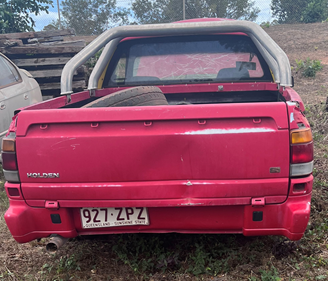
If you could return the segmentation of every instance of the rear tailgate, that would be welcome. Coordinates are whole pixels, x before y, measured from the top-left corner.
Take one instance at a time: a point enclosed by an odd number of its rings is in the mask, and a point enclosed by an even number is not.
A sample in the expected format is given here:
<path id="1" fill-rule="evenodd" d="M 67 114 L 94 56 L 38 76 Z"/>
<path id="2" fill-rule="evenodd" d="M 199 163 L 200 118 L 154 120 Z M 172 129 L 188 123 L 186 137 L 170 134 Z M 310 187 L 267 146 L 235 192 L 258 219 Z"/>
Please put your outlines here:
<path id="1" fill-rule="evenodd" d="M 181 205 L 181 199 L 185 202 L 205 202 L 210 205 L 249 204 L 253 197 L 265 197 L 268 204 L 282 202 L 287 198 L 289 178 L 289 134 L 286 104 L 282 102 L 260 103 L 168 106 L 39 110 L 26 110 L 19 113 L 17 126 L 16 141 L 17 158 L 23 196 L 29 205 L 42 206 L 45 200 L 58 200 L 63 207 L 97 206 L 97 200 L 111 202 L 109 206 L 123 206 L 130 202 L 128 206 L 165 206 L 166 199 Z"/>

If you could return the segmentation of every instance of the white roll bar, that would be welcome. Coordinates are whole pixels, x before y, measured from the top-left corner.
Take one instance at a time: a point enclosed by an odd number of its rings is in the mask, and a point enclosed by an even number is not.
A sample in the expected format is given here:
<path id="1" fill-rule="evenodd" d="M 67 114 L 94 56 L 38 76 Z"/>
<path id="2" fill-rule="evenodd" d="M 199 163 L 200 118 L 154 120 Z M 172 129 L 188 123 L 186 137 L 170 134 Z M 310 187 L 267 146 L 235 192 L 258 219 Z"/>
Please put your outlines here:
<path id="1" fill-rule="evenodd" d="M 61 77 L 61 95 L 68 95 L 68 101 L 70 101 L 70 94 L 72 94 L 72 84 L 74 71 L 109 42 L 97 63 L 90 77 L 88 89 L 91 91 L 97 89 L 98 81 L 103 71 L 116 49 L 116 47 L 122 38 L 129 37 L 158 36 L 170 36 L 193 35 L 221 33 L 240 32 L 247 34 L 253 41 L 261 53 L 263 57 L 268 64 L 275 78 L 275 82 L 279 85 L 284 86 L 292 86 L 291 70 L 288 58 L 285 53 L 275 42 L 260 26 L 253 22 L 236 20 L 237 21 L 211 21 L 197 22 L 175 23 L 144 25 L 133 25 L 116 27 L 104 32 L 70 60 L 64 67 Z"/>

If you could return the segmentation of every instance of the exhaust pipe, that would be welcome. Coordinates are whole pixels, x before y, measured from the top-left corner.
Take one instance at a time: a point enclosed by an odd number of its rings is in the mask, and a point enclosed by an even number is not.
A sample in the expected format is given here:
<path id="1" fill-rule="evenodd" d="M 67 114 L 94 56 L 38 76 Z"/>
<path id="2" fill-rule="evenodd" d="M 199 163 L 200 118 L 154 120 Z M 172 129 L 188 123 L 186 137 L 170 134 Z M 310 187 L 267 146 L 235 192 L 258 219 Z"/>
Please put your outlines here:
<path id="1" fill-rule="evenodd" d="M 54 235 L 56 236 L 51 237 L 49 242 L 48 242 L 46 246 L 46 250 L 49 252 L 55 252 L 61 247 L 68 241 L 68 238 L 65 238 L 59 235 Z"/>

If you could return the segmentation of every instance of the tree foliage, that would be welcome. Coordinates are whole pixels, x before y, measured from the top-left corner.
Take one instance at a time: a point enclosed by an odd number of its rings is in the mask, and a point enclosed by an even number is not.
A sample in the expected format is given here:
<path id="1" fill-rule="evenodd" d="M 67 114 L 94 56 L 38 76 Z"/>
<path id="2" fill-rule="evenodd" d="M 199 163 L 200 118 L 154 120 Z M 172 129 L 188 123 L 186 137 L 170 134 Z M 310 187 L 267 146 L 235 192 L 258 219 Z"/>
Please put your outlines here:
<path id="1" fill-rule="evenodd" d="M 327 18 L 328 10 L 328 1 L 326 0 L 271 0 L 271 8 L 273 16 L 277 19 L 279 23 L 292 23 L 303 22 L 307 23 L 312 22 L 316 22 L 324 20 Z"/>
<path id="2" fill-rule="evenodd" d="M 301 20 L 301 16 L 306 6 L 307 6 L 308 0 L 272 0 L 271 3 L 271 8 L 273 16 L 277 19 L 279 23 L 291 23 L 300 22 Z"/>
<path id="3" fill-rule="evenodd" d="M 52 5 L 52 0 L 9 0 L 11 1 L 4 0 L 0 0 L 0 33 L 8 33 L 29 31 L 33 31 L 33 27 L 35 27 L 35 22 L 31 16 L 31 14 L 39 15 L 43 11 L 48 13 L 49 5 Z"/>
<path id="4" fill-rule="evenodd" d="M 63 29 L 67 29 L 68 27 L 66 21 L 63 19 L 62 18 L 59 25 L 59 20 L 57 19 L 58 20 L 53 20 L 47 25 L 43 27 L 43 31 L 50 31 Z"/>
<path id="5" fill-rule="evenodd" d="M 302 21 L 306 23 L 320 22 L 326 20 L 328 16 L 328 1 L 326 0 L 314 0 L 309 3 L 303 13 L 302 17 Z"/>
<path id="6" fill-rule="evenodd" d="M 66 0 L 61 3 L 63 8 L 62 11 L 67 27 L 74 28 L 78 35 L 96 35 L 101 34 L 105 30 L 116 25 L 127 24 L 128 22 L 129 11 L 125 9 L 116 7 L 116 0 Z"/>
<path id="7" fill-rule="evenodd" d="M 257 18 L 259 12 L 258 8 L 254 7 L 254 2 L 250 0 L 186 0 L 185 3 L 186 19 L 210 17 L 215 18 L 225 18 L 253 20 Z M 183 20 L 183 4 L 182 0 L 135 0 L 132 4 L 132 9 L 137 22 L 142 24 L 147 23 L 162 23 Z"/>

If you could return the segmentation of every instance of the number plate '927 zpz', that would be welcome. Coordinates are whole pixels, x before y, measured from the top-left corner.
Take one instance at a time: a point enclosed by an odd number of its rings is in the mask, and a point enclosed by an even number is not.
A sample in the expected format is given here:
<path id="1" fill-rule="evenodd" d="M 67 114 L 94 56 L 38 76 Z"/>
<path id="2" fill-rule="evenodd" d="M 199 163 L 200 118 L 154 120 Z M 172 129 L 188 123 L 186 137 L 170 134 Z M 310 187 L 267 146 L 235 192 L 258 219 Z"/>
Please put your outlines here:
<path id="1" fill-rule="evenodd" d="M 125 208 L 81 208 L 80 211 L 82 222 L 82 228 L 92 228 L 115 227 L 119 226 L 140 225 L 149 225 L 149 221 L 147 208 L 143 207 L 129 207 Z"/>

